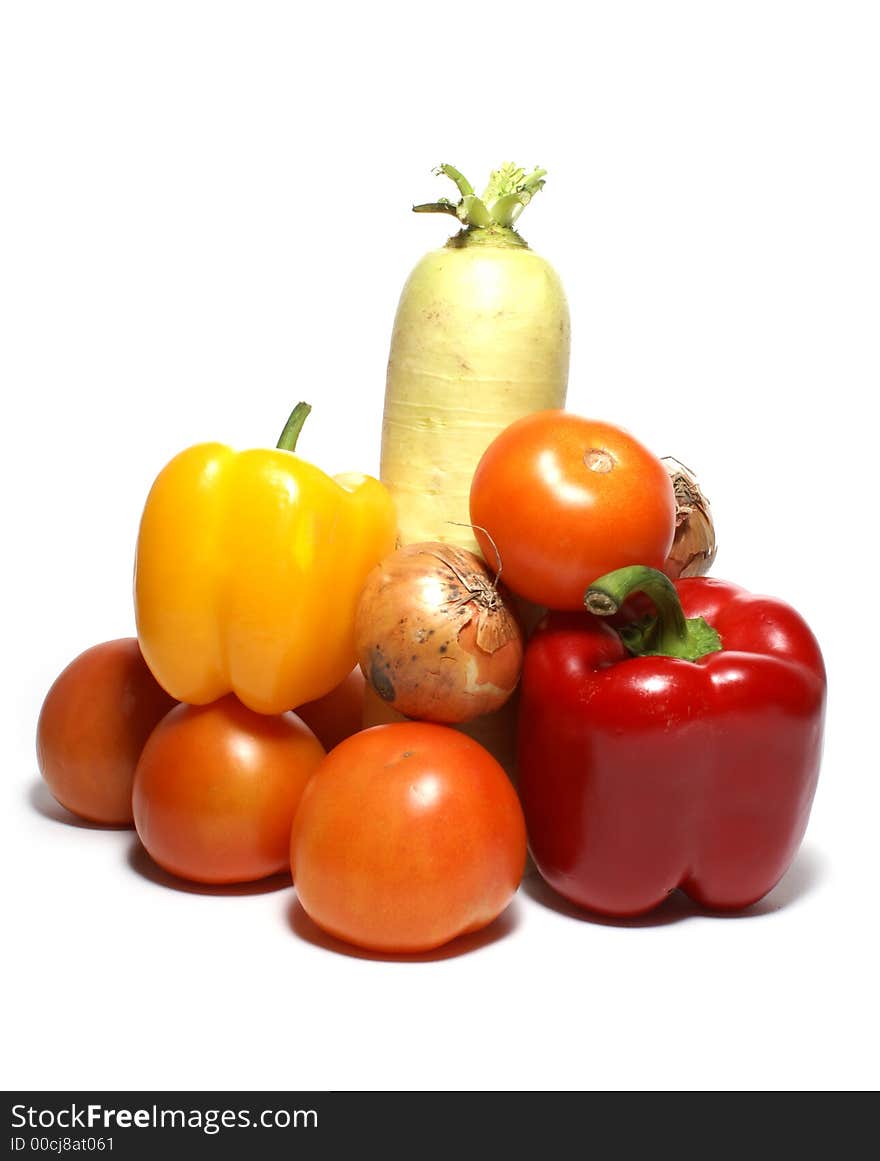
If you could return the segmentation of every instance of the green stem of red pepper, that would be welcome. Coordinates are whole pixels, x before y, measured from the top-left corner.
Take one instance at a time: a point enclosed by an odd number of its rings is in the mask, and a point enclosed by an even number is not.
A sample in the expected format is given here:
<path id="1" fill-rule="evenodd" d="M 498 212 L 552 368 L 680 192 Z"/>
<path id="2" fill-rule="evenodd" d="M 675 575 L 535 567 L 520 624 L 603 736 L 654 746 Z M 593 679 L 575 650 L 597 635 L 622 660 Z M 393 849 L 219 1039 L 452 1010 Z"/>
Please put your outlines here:
<path id="1" fill-rule="evenodd" d="M 304 402 L 299 402 L 292 411 L 286 423 L 276 446 L 279 449 L 294 452 L 302 428 L 311 410 L 311 406 Z"/>
<path id="2" fill-rule="evenodd" d="M 666 656 L 693 661 L 722 648 L 720 636 L 702 617 L 686 619 L 674 585 L 667 576 L 658 570 L 640 565 L 633 565 L 613 571 L 597 579 L 586 592 L 584 602 L 588 611 L 599 616 L 609 616 L 617 613 L 628 598 L 639 591 L 649 597 L 656 607 L 656 615 L 616 629 L 625 647 L 634 656 Z"/>

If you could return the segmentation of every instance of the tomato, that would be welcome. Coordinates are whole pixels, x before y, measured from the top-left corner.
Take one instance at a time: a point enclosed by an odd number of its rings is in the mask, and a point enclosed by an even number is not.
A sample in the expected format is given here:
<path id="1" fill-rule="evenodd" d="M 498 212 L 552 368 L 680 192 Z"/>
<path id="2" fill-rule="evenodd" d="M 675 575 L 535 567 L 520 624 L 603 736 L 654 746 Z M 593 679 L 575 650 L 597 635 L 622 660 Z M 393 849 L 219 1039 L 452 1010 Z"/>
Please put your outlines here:
<path id="1" fill-rule="evenodd" d="M 56 679 L 43 702 L 37 726 L 37 755 L 40 772 L 53 796 L 72 813 L 95 822 L 116 825 L 132 824 L 131 794 L 135 766 L 147 738 L 157 722 L 178 703 L 157 683 L 144 661 L 136 638 L 123 638 L 94 645 L 75 658 Z"/>
<path id="2" fill-rule="evenodd" d="M 413 952 L 434 949 L 461 934 L 480 929 L 496 918 L 510 902 L 522 877 L 526 855 L 525 826 L 517 795 L 499 763 L 480 745 L 451 727 L 421 722 L 402 722 L 371 727 L 342 742 L 323 760 L 303 796 L 291 835 L 291 865 L 299 901 L 312 920 L 328 933 L 363 948 L 387 952 Z"/>
<path id="3" fill-rule="evenodd" d="M 291 823 L 306 784 L 325 752 L 309 728 L 292 711 L 278 716 L 260 715 L 246 708 L 231 694 L 215 702 L 204 706 L 181 705 L 168 714 L 151 735 L 136 767 L 133 792 L 134 821 L 142 844 L 157 864 L 181 878 L 207 883 L 232 883 L 254 881 L 288 869 Z"/>
<path id="4" fill-rule="evenodd" d="M 365 679 L 359 666 L 355 666 L 343 681 L 323 697 L 296 707 L 296 713 L 316 735 L 326 750 L 331 749 L 341 741 L 363 728 L 364 718 Z"/>
<path id="5" fill-rule="evenodd" d="M 492 564 L 500 555 L 503 579 L 515 593 L 539 605 L 562 610 L 581 610 L 586 589 L 600 576 L 619 567 L 636 563 L 662 569 L 674 539 L 676 507 L 672 483 L 661 461 L 625 431 L 611 424 L 555 410 L 535 413 L 514 422 L 490 444 L 476 468 L 470 494 L 470 515 L 483 556 Z"/>

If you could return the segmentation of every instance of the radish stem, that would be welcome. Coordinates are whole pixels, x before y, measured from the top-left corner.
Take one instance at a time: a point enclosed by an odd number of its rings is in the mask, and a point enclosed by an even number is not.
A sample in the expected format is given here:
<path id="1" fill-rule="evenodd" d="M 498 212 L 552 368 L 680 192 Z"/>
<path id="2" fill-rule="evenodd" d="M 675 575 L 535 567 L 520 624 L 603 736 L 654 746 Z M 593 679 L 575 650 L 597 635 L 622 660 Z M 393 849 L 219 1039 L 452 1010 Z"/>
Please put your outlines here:
<path id="1" fill-rule="evenodd" d="M 446 198 L 440 198 L 436 202 L 413 205 L 413 211 L 420 213 L 435 212 L 453 214 L 462 222 L 466 230 L 501 228 L 508 231 L 532 198 L 544 185 L 545 169 L 536 168 L 529 174 L 512 163 L 507 163 L 493 172 L 482 198 L 475 195 L 472 184 L 455 168 L 447 164 L 439 165 L 434 172 L 448 177 L 453 181 L 462 196 L 457 204 Z"/>

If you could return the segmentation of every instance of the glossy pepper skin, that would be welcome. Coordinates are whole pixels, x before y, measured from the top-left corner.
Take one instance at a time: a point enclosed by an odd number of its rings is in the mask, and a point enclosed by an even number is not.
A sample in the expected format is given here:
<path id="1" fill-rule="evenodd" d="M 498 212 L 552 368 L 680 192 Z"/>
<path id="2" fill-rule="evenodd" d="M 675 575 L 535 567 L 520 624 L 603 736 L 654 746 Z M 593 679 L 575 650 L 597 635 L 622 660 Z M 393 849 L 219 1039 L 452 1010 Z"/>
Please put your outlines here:
<path id="1" fill-rule="evenodd" d="M 253 711 L 270 714 L 283 712 L 325 695 L 347 676 L 355 663 L 354 620 L 357 598 L 366 574 L 395 547 L 396 519 L 390 494 L 376 478 L 354 474 L 332 477 L 286 448 L 237 451 L 218 443 L 202 443 L 180 453 L 161 471 L 148 496 L 140 525 L 135 566 L 135 605 L 138 637 L 145 660 L 161 685 L 179 701 L 205 705 L 232 691 Z"/>
<path id="2" fill-rule="evenodd" d="M 804 835 L 819 773 L 826 694 L 825 672 L 819 646 L 808 626 L 791 606 L 716 579 L 691 578 L 674 585 L 686 618 L 701 617 L 716 630 L 722 647 L 691 661 L 663 655 L 631 656 L 612 625 L 592 614 L 550 614 L 528 644 L 521 687 L 518 779 L 533 858 L 543 878 L 562 895 L 583 908 L 611 916 L 630 916 L 650 911 L 678 886 L 708 910 L 739 910 L 766 896 L 790 866 Z"/>

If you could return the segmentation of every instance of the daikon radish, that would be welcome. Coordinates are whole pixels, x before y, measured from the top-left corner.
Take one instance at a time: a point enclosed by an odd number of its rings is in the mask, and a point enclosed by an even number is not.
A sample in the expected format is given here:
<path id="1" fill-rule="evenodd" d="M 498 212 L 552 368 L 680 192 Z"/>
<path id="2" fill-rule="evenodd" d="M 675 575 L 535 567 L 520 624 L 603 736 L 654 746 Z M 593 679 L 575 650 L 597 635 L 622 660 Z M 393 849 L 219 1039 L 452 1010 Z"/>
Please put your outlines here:
<path id="1" fill-rule="evenodd" d="M 452 214 L 463 226 L 442 248 L 427 253 L 413 270 L 402 291 L 392 333 L 386 385 L 380 475 L 393 496 L 398 514 L 401 544 L 439 540 L 480 552 L 468 525 L 470 480 L 486 447 L 506 426 L 527 413 L 565 405 L 569 365 L 570 319 L 563 286 L 550 264 L 532 250 L 513 226 L 525 206 L 544 185 L 544 169 L 527 174 L 511 163 L 495 171 L 483 196 L 477 198 L 470 183 L 449 164 L 436 170 L 454 181 L 462 197 L 455 205 L 447 199 L 415 206 L 414 211 Z"/>

